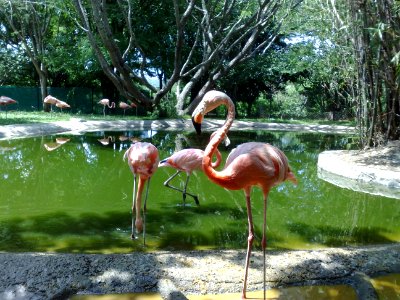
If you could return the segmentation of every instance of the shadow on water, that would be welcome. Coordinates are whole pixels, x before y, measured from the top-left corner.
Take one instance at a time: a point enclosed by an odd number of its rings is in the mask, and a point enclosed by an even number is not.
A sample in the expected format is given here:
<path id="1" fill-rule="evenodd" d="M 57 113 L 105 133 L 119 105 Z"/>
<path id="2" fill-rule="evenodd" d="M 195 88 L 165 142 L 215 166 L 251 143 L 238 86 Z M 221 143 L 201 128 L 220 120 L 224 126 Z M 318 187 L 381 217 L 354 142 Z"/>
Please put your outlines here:
<path id="1" fill-rule="evenodd" d="M 347 245 L 381 244 L 389 244 L 394 242 L 385 236 L 392 233 L 383 227 L 363 227 L 359 228 L 359 227 L 343 231 L 343 230 L 329 225 L 319 226 L 312 226 L 302 223 L 295 223 L 288 226 L 289 230 L 301 236 L 302 239 L 306 242 L 325 245 L 329 247 L 341 247 Z"/>
<path id="2" fill-rule="evenodd" d="M 211 183 L 202 172 L 196 171 L 190 179 L 189 190 L 199 196 L 200 206 L 195 206 L 191 197 L 187 199 L 188 207 L 182 207 L 182 195 L 163 186 L 163 182 L 176 171 L 170 168 L 160 168 L 152 178 L 149 197 L 147 220 L 147 237 L 148 245 L 144 250 L 140 237 L 135 241 L 130 240 L 132 192 L 132 175 L 122 157 L 133 140 L 150 141 L 159 148 L 161 158 L 165 158 L 180 148 L 204 148 L 208 141 L 209 133 L 199 137 L 191 133 L 155 131 L 148 130 L 123 132 L 96 132 L 75 136 L 65 136 L 63 146 L 53 147 L 59 135 L 19 140 L 3 141 L 0 145 L 0 179 L 0 251 L 33 251 L 118 253 L 163 249 L 173 250 L 212 249 L 245 249 L 247 238 L 247 215 L 243 191 L 228 191 Z M 399 240 L 400 207 L 391 199 L 362 195 L 332 186 L 317 178 L 316 163 L 319 152 L 328 149 L 344 149 L 354 140 L 347 136 L 278 132 L 253 131 L 230 133 L 231 147 L 220 149 L 225 159 L 230 150 L 238 144 L 250 140 L 272 143 L 285 151 L 300 183 L 296 188 L 288 182 L 272 189 L 270 194 L 267 227 L 268 246 L 274 249 L 298 249 L 314 247 L 384 243 Z M 259 189 L 254 189 L 252 196 L 253 213 L 256 239 L 254 245 L 260 249 L 262 214 L 262 195 Z M 186 175 L 182 174 L 174 185 L 183 184 Z"/>

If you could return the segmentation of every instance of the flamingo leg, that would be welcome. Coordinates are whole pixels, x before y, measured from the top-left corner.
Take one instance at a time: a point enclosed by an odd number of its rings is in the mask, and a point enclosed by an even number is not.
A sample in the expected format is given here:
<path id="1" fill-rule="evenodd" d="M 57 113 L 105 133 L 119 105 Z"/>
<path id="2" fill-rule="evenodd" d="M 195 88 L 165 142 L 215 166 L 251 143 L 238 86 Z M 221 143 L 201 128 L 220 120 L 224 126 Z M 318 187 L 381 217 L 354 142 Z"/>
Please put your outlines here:
<path id="1" fill-rule="evenodd" d="M 146 210 L 147 210 L 146 206 L 147 202 L 148 194 L 149 189 L 150 181 L 151 178 L 149 178 L 147 183 L 146 192 L 144 203 L 143 214 L 143 244 L 145 247 L 145 242 L 146 224 Z"/>
<path id="2" fill-rule="evenodd" d="M 246 299 L 247 279 L 248 275 L 248 271 L 251 253 L 253 241 L 254 239 L 254 227 L 253 225 L 252 214 L 250 196 L 250 189 L 246 187 L 245 192 L 246 202 L 248 218 L 248 241 L 246 258 L 245 267 L 245 272 L 243 286 L 242 295 L 242 299 Z"/>
<path id="3" fill-rule="evenodd" d="M 269 191 L 270 190 L 266 190 L 265 192 L 264 190 L 264 202 L 263 221 L 263 233 L 262 240 L 263 260 L 263 294 L 264 300 L 266 299 L 266 244 L 267 246 L 266 237 L 266 230 L 267 210 L 267 202 Z"/>
<path id="4" fill-rule="evenodd" d="M 132 210 L 132 220 L 131 235 L 131 239 L 135 239 L 134 230 L 135 222 L 136 204 L 136 174 L 134 174 L 133 192 Z"/>
<path id="5" fill-rule="evenodd" d="M 187 176 L 184 188 L 183 190 L 169 184 L 170 181 L 178 175 L 181 171 L 178 170 L 177 172 L 170 177 L 164 182 L 164 186 L 165 186 L 178 191 L 182 193 L 183 199 L 183 203 L 185 206 L 186 199 L 186 195 L 192 196 L 194 200 L 197 205 L 199 205 L 198 197 L 197 196 L 187 192 L 187 186 L 189 181 L 190 175 L 191 174 L 187 174 Z"/>

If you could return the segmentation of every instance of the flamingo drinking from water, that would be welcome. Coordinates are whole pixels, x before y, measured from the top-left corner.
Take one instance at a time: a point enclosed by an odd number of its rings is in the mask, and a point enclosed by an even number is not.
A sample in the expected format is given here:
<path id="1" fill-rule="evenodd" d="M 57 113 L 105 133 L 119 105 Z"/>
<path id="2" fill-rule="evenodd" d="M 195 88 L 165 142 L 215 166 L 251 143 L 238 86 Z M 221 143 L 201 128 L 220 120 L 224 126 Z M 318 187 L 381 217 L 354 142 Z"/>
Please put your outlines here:
<path id="1" fill-rule="evenodd" d="M 143 242 L 145 245 L 145 227 L 146 205 L 150 181 L 151 177 L 157 169 L 159 161 L 159 154 L 157 148 L 150 143 L 144 142 L 139 142 L 134 144 L 124 153 L 124 160 L 127 159 L 130 169 L 134 176 L 133 191 L 132 216 L 132 227 L 131 238 L 134 239 L 134 226 L 138 232 L 143 231 Z M 143 220 L 141 214 L 141 203 L 144 186 L 147 180 L 147 186 L 143 209 Z M 136 190 L 136 177 L 139 177 L 137 188 L 137 193 Z M 134 222 L 134 216 L 136 216 L 136 220 Z"/>
<path id="2" fill-rule="evenodd" d="M 209 91 L 204 96 L 202 100 L 192 114 L 192 120 L 197 132 L 201 133 L 201 124 L 205 114 L 221 105 L 225 105 L 228 109 L 227 118 L 224 124 L 211 139 L 204 152 L 204 156 L 202 162 L 203 170 L 210 180 L 226 189 L 235 190 L 243 189 L 245 194 L 248 218 L 248 237 L 244 279 L 242 293 L 242 299 L 246 298 L 248 270 L 254 236 L 254 230 L 251 205 L 250 193 L 253 186 L 258 186 L 262 189 L 264 201 L 262 246 L 264 262 L 264 300 L 266 291 L 265 280 L 266 220 L 267 200 L 270 189 L 274 186 L 288 179 L 297 185 L 297 181 L 288 164 L 288 159 L 282 151 L 275 147 L 269 144 L 257 142 L 252 142 L 241 144 L 229 154 L 224 167 L 222 171 L 216 171 L 211 164 L 211 158 L 217 149 L 218 145 L 222 140 L 234 121 L 235 113 L 235 108 L 233 103 L 229 96 L 224 93 L 217 91 Z"/>

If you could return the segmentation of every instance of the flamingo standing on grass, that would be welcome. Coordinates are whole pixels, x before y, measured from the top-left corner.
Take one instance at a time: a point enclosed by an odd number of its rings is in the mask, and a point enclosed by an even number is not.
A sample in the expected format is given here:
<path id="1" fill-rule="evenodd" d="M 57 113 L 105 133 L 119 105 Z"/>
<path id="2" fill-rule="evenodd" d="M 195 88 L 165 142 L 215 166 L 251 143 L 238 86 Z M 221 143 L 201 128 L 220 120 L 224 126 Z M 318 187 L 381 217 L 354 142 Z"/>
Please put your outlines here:
<path id="1" fill-rule="evenodd" d="M 204 150 L 190 148 L 181 150 L 164 159 L 159 163 L 159 167 L 164 167 L 168 166 L 173 168 L 177 170 L 174 174 L 167 179 L 164 183 L 165 186 L 181 192 L 183 197 L 183 206 L 186 202 L 186 194 L 192 197 L 197 205 L 199 205 L 198 197 L 195 195 L 187 192 L 187 187 L 191 174 L 196 170 L 202 170 L 202 162 L 204 155 Z M 177 176 L 181 172 L 185 172 L 187 176 L 185 183 L 183 190 L 169 184 L 170 181 Z M 213 168 L 217 168 L 220 164 L 222 160 L 221 155 L 217 148 L 216 153 L 216 161 L 211 163 Z M 214 132 L 211 137 L 216 133 Z"/>
<path id="2" fill-rule="evenodd" d="M 103 115 L 105 118 L 105 112 L 106 106 L 109 108 L 115 108 L 115 102 L 111 102 L 111 103 L 110 105 L 110 100 L 108 99 L 102 99 L 97 103 L 100 104 L 104 106 L 103 109 Z"/>
<path id="3" fill-rule="evenodd" d="M 119 104 L 119 108 L 123 109 L 124 115 L 125 117 L 125 111 L 128 109 L 133 109 L 131 108 L 133 107 L 125 102 L 121 101 Z"/>
<path id="4" fill-rule="evenodd" d="M 13 104 L 17 103 L 17 101 L 9 97 L 5 96 L 0 96 L 0 106 L 4 106 L 6 110 L 6 120 L 7 118 L 7 106 Z"/>
<path id="5" fill-rule="evenodd" d="M 60 110 L 62 111 L 63 108 L 70 108 L 70 106 L 69 104 L 50 95 L 48 95 L 43 99 L 43 103 L 51 105 L 50 106 L 52 112 L 52 104 L 61 109 Z"/>
<path id="6" fill-rule="evenodd" d="M 61 112 L 63 112 L 61 111 L 65 108 L 70 108 L 70 105 L 67 103 L 63 101 L 59 100 L 56 104 L 55 103 L 56 107 L 60 108 Z"/>
<path id="7" fill-rule="evenodd" d="M 43 101 L 45 104 L 49 104 L 50 106 L 50 111 L 52 111 L 52 105 L 54 105 L 60 100 L 50 95 L 49 95 L 47 96 L 43 99 Z"/>
<path id="8" fill-rule="evenodd" d="M 201 124 L 205 114 L 221 105 L 225 105 L 228 110 L 226 120 L 224 124 L 211 139 L 204 152 L 202 164 L 204 173 L 208 176 L 211 181 L 227 189 L 234 190 L 243 189 L 245 194 L 248 218 L 248 239 L 244 279 L 242 293 L 242 299 L 246 299 L 246 295 L 248 271 L 254 235 L 254 230 L 251 205 L 250 193 L 253 186 L 258 186 L 262 189 L 264 201 L 262 246 L 264 263 L 263 269 L 264 283 L 264 300 L 266 296 L 265 275 L 266 225 L 266 220 L 267 200 L 270 189 L 274 186 L 288 179 L 297 185 L 297 179 L 289 167 L 287 158 L 283 152 L 277 148 L 269 144 L 257 142 L 252 142 L 241 144 L 229 154 L 224 167 L 222 171 L 217 171 L 212 167 L 211 158 L 215 151 L 234 121 L 235 113 L 235 108 L 233 103 L 229 96 L 224 93 L 217 91 L 209 91 L 204 96 L 202 100 L 192 114 L 192 121 L 197 132 L 201 133 Z"/>
<path id="9" fill-rule="evenodd" d="M 145 227 L 146 205 L 148 194 L 150 179 L 158 167 L 159 159 L 159 154 L 157 148 L 150 143 L 144 142 L 139 142 L 134 144 L 124 153 L 124 160 L 127 159 L 130 169 L 134 176 L 133 191 L 132 216 L 132 227 L 131 238 L 134 239 L 134 226 L 138 232 L 143 231 L 143 242 L 145 245 Z M 143 209 L 143 220 L 141 214 L 141 203 L 144 186 L 147 180 L 147 186 Z M 136 177 L 139 176 L 139 178 L 136 192 Z M 136 220 L 134 220 L 134 216 L 136 216 Z"/>

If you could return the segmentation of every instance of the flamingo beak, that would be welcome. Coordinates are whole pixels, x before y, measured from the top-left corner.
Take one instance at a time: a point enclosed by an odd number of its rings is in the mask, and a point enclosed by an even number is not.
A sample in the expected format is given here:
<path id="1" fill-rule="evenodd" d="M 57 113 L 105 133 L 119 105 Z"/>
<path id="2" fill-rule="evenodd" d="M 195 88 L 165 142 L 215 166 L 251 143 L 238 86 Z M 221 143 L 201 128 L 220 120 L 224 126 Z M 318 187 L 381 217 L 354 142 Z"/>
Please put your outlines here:
<path id="1" fill-rule="evenodd" d="M 195 129 L 198 135 L 202 134 L 201 133 L 201 123 L 196 122 L 194 117 L 192 117 L 192 122 Z"/>

